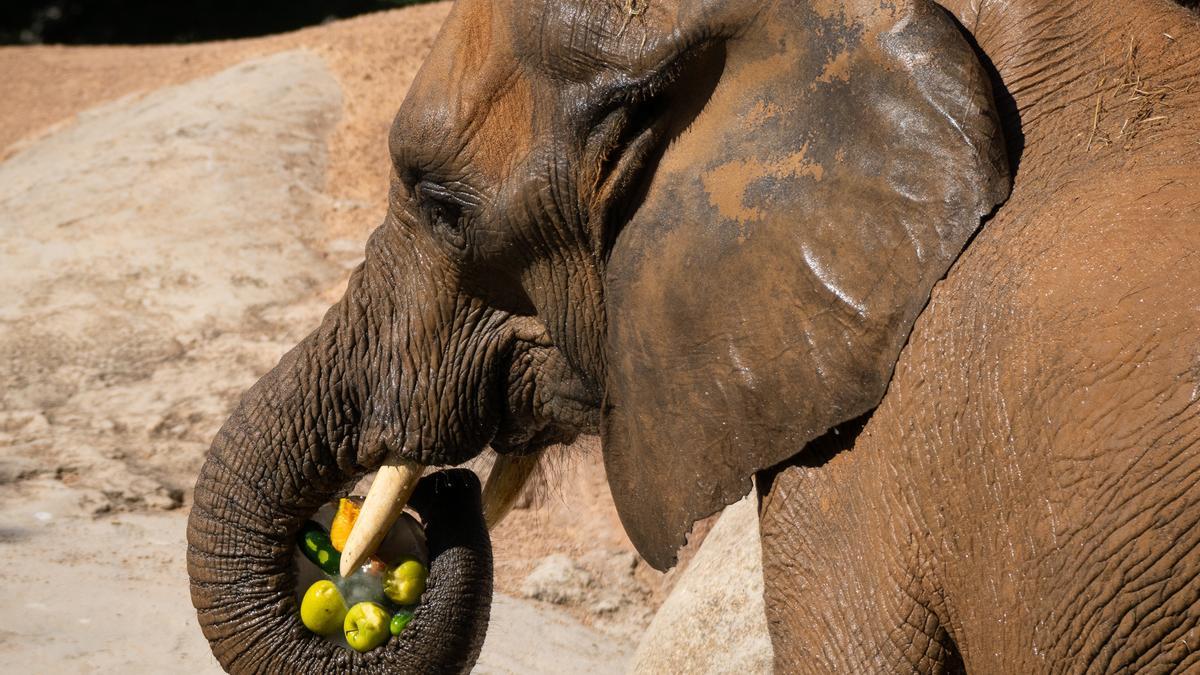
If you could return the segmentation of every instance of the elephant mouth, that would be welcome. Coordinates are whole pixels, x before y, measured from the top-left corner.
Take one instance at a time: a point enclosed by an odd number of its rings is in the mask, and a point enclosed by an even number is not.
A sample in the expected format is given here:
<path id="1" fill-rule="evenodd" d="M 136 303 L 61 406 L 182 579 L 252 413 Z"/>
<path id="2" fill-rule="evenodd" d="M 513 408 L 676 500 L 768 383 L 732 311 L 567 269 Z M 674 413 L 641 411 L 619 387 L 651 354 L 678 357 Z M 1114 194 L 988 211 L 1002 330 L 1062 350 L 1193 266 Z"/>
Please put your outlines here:
<path id="1" fill-rule="evenodd" d="M 188 525 L 188 570 L 197 618 L 217 660 L 230 672 L 351 672 L 408 673 L 469 671 L 481 650 L 490 612 L 493 582 L 491 542 L 485 522 L 480 480 L 467 469 L 442 469 L 413 481 L 407 503 L 419 515 L 425 532 L 430 562 L 427 586 L 409 626 L 381 646 L 363 653 L 352 652 L 309 631 L 301 621 L 297 590 L 300 569 L 296 560 L 296 535 L 306 521 L 336 496 L 342 495 L 375 466 L 364 464 L 363 421 L 356 409 L 331 406 L 314 412 L 311 382 L 347 383 L 323 372 L 311 379 L 304 377 L 323 336 L 317 334 L 307 339 L 244 396 L 242 403 L 217 434 L 198 478 Z M 353 391 L 333 390 L 329 400 L 352 400 Z M 292 420 L 292 426 L 279 426 L 279 420 Z"/>
<path id="2" fill-rule="evenodd" d="M 546 329 L 535 319 L 514 316 L 507 321 L 508 330 L 502 332 L 501 342 L 506 344 L 492 364 L 493 371 L 504 374 L 494 379 L 501 389 L 492 400 L 500 400 L 492 406 L 496 419 L 493 433 L 481 448 L 460 448 L 446 456 L 476 457 L 490 445 L 497 455 L 484 495 L 483 511 L 490 526 L 496 525 L 519 495 L 543 451 L 551 446 L 572 444 L 581 433 L 598 430 L 599 423 L 599 399 L 549 339 Z M 340 572 L 344 577 L 362 565 L 375 550 L 402 513 L 412 492 L 426 467 L 420 463 L 393 450 L 379 468 L 342 553 Z"/>
<path id="3" fill-rule="evenodd" d="M 406 629 L 375 649 L 359 654 L 313 633 L 301 624 L 297 591 L 303 574 L 295 561 L 295 532 L 317 509 L 298 511 L 277 523 L 275 532 L 246 531 L 225 540 L 246 542 L 243 548 L 215 556 L 191 542 L 216 525 L 209 496 L 197 501 L 189 521 L 189 572 L 192 578 L 192 593 L 202 627 L 222 665 L 230 672 L 377 672 L 382 673 L 467 672 L 479 655 L 486 630 L 492 595 L 491 542 L 484 524 L 479 482 L 472 471 L 451 468 L 422 477 L 408 503 L 422 520 L 428 546 L 429 574 L 426 589 Z M 242 570 L 231 578 L 230 567 Z M 256 550 L 267 543 L 268 551 Z"/>
<path id="4" fill-rule="evenodd" d="M 491 587 L 491 549 L 490 532 L 502 521 L 524 489 L 548 447 L 575 438 L 563 439 L 563 429 L 547 427 L 526 442 L 497 453 L 482 488 L 474 471 L 460 468 L 439 469 L 416 480 L 412 494 L 405 506 L 418 515 L 426 536 L 429 567 L 428 587 L 416 608 L 410 626 L 376 650 L 363 653 L 351 652 L 347 646 L 306 632 L 305 641 L 322 649 L 332 643 L 339 652 L 329 662 L 331 669 L 340 672 L 372 671 L 375 664 L 392 661 L 388 654 L 403 654 L 421 650 L 426 641 L 445 641 L 441 617 L 460 612 L 463 594 L 471 596 L 475 605 L 473 620 L 481 643 L 490 611 Z M 285 587 L 291 589 L 290 597 L 298 604 L 306 584 L 325 577 L 302 568 L 302 563 L 290 567 Z M 482 644 L 464 644 L 457 651 L 458 666 L 465 672 L 477 657 Z M 315 512 L 295 519 L 297 526 L 317 516 Z M 285 607 L 283 612 L 298 617 L 298 608 Z M 474 532 L 469 545 L 463 546 L 465 532 Z M 483 569 L 488 571 L 486 582 L 480 577 Z M 354 572 L 343 567 L 341 577 Z M 463 580 L 473 578 L 477 580 L 466 584 Z M 453 511 L 450 523 L 445 519 Z"/>

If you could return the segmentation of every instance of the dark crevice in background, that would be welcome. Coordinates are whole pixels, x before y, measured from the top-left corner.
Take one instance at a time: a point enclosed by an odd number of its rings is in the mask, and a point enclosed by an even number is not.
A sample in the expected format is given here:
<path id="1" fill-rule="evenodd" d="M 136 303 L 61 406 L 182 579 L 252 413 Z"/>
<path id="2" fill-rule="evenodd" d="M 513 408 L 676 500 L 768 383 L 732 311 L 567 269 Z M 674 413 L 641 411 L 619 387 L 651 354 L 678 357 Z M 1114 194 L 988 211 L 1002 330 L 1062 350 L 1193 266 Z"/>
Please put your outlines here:
<path id="1" fill-rule="evenodd" d="M 425 2 L 430 0 L 58 0 L 0 0 L 0 44 L 133 44 L 190 42 L 247 37 L 279 33 L 354 15 Z"/>

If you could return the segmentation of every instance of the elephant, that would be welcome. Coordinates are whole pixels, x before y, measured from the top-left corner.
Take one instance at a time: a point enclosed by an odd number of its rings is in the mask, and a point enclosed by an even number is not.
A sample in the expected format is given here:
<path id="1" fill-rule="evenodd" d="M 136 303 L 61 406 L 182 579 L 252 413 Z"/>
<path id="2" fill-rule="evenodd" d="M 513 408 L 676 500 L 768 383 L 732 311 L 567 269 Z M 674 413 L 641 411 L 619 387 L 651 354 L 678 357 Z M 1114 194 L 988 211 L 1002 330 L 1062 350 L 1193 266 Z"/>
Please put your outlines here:
<path id="1" fill-rule="evenodd" d="M 247 392 L 215 438 L 198 478 L 188 528 L 188 570 L 201 628 L 228 671 L 457 672 L 473 666 L 486 631 L 492 584 L 489 534 L 535 460 L 582 435 L 599 435 L 612 496 L 629 539 L 654 568 L 670 569 L 693 524 L 756 489 L 759 500 L 766 608 L 778 672 L 998 672 L 1186 670 L 1200 663 L 1200 217 L 1200 20 L 1170 0 L 457 0 L 398 112 L 388 138 L 392 169 L 387 212 L 341 299 L 311 334 Z M 379 472 L 342 559 L 361 560 L 407 500 L 422 516 L 430 541 L 431 581 L 409 629 L 374 652 L 352 654 L 305 632 L 297 617 L 291 539 L 305 518 L 370 470 Z M 459 465 L 489 450 L 498 458 L 487 487 Z"/>

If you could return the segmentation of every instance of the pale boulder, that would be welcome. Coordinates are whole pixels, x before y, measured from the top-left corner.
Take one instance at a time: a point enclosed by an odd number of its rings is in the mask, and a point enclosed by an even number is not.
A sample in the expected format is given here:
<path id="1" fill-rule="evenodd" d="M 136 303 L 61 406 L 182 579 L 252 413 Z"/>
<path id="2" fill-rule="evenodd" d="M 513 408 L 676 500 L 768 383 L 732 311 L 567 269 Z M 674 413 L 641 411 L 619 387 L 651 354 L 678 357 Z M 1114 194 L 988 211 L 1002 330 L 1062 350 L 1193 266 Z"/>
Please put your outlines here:
<path id="1" fill-rule="evenodd" d="M 714 674 L 722 673 L 772 673 L 773 654 L 767 627 L 763 598 L 763 583 L 756 495 L 752 494 L 726 509 L 654 618 L 634 656 L 633 673 Z"/>

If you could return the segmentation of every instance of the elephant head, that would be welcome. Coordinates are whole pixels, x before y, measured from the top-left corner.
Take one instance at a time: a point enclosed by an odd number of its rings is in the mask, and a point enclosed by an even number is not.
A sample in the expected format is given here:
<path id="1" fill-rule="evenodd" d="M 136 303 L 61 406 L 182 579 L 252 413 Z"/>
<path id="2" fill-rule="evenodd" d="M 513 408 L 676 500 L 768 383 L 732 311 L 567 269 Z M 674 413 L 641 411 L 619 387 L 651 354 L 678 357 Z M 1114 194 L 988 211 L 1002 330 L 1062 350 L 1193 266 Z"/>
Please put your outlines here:
<path id="1" fill-rule="evenodd" d="M 411 629 L 376 652 L 352 656 L 305 634 L 296 616 L 290 537 L 305 517 L 364 472 L 379 467 L 453 466 L 490 447 L 502 457 L 523 457 L 586 432 L 601 434 L 609 481 L 622 521 L 639 552 L 659 570 L 670 566 L 692 523 L 746 494 L 752 473 L 800 453 L 808 441 L 879 403 L 908 332 L 932 291 L 986 215 L 1008 193 L 1007 163 L 987 77 L 953 22 L 931 0 L 803 0 L 762 3 L 728 0 L 458 0 L 396 118 L 389 138 L 393 170 L 389 208 L 344 296 L 315 331 L 247 394 L 216 439 L 199 480 L 189 528 L 189 567 L 195 604 L 215 652 L 227 668 L 368 669 L 432 672 L 469 666 L 478 655 L 490 599 L 490 554 L 476 484 L 461 474 L 439 474 L 417 492 L 435 554 L 429 591 Z M 391 502 L 410 487 L 399 483 L 378 501 Z"/>

